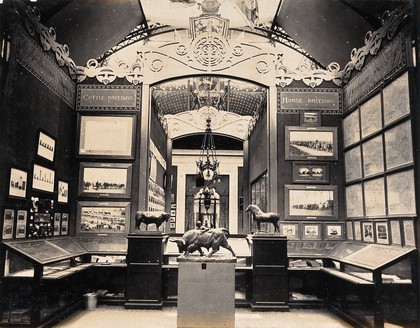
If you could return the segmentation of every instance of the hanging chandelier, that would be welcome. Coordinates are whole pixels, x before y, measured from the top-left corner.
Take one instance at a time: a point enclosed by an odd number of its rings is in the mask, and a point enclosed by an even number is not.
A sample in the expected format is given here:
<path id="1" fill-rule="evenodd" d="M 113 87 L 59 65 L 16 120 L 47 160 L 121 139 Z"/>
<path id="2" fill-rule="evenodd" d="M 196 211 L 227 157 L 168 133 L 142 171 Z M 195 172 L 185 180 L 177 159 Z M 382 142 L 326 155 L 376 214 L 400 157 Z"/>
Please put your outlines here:
<path id="1" fill-rule="evenodd" d="M 200 156 L 198 161 L 196 161 L 197 167 L 197 179 L 196 186 L 209 186 L 211 182 L 217 180 L 219 176 L 219 161 L 217 160 L 216 149 L 214 139 L 211 128 L 211 119 L 209 116 L 206 120 L 206 127 L 204 136 L 201 147 Z"/>

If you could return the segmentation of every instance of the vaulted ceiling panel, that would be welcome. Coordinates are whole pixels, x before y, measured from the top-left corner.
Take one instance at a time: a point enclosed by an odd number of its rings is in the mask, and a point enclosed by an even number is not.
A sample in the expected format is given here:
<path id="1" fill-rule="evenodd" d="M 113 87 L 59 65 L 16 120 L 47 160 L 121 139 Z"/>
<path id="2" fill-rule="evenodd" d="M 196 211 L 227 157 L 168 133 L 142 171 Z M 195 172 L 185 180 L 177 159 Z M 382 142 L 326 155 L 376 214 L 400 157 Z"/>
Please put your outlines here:
<path id="1" fill-rule="evenodd" d="M 47 25 L 55 28 L 57 35 L 57 42 L 68 44 L 70 51 L 70 55 L 77 65 L 85 65 L 89 59 L 98 57 L 120 41 L 138 25 L 145 20 L 141 8 L 139 0 L 74 0 L 50 18 L 46 24 Z"/>
<path id="2" fill-rule="evenodd" d="M 275 23 L 280 26 L 302 47 L 321 63 L 326 66 L 332 62 L 338 62 L 342 68 L 350 59 L 351 49 L 363 46 L 365 34 L 369 31 L 374 30 L 374 27 L 362 16 L 345 3 L 337 0 L 283 0 L 279 13 L 276 19 Z"/>

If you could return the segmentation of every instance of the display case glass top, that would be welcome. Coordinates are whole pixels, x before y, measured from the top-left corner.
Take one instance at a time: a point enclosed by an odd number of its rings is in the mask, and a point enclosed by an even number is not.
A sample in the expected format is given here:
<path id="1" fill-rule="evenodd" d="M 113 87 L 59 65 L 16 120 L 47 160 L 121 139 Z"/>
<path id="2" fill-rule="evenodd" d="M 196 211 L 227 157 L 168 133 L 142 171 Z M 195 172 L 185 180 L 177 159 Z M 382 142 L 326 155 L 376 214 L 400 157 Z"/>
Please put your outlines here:
<path id="1" fill-rule="evenodd" d="M 73 239 L 86 249 L 86 252 L 93 254 L 116 254 L 114 255 L 123 254 L 127 254 L 127 238 L 115 238 L 87 237 L 79 237 Z"/>
<path id="2" fill-rule="evenodd" d="M 340 260 L 360 250 L 365 247 L 366 247 L 366 244 L 361 244 L 344 242 L 338 244 L 328 253 L 328 257 L 332 258 L 333 259 Z"/>

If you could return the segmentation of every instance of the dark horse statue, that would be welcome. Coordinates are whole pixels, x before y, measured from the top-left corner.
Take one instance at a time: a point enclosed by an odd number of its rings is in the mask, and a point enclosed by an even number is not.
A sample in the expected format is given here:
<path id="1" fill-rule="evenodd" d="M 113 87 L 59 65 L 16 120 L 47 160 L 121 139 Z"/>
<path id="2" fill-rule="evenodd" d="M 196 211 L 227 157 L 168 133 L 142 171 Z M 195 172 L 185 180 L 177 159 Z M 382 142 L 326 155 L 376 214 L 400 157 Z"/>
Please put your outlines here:
<path id="1" fill-rule="evenodd" d="M 274 225 L 275 231 L 275 232 L 279 232 L 279 228 L 278 221 L 280 220 L 280 216 L 278 213 L 270 212 L 266 213 L 261 210 L 257 205 L 250 204 L 246 209 L 245 211 L 247 212 L 251 212 L 253 217 L 253 220 L 256 221 L 257 226 L 257 230 L 260 231 L 260 223 L 263 222 L 270 222 Z"/>

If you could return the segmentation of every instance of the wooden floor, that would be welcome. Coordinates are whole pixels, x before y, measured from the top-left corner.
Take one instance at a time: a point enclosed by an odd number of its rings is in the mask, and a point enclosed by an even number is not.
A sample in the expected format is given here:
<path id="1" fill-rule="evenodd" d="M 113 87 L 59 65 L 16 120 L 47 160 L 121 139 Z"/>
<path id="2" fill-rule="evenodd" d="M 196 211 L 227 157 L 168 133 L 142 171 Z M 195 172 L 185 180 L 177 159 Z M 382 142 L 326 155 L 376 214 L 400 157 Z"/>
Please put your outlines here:
<path id="1" fill-rule="evenodd" d="M 79 310 L 53 327 L 80 328 L 92 327 L 111 328 L 129 328 L 133 327 L 152 328 L 177 328 L 177 311 L 176 307 L 166 307 L 161 310 L 127 310 L 120 306 L 112 306 L 100 305 L 94 310 L 90 311 L 84 310 Z M 235 311 L 235 328 L 272 328 L 276 327 L 323 328 L 352 327 L 351 326 L 333 314 L 324 309 L 291 309 L 290 312 L 252 312 L 250 309 L 238 308 Z"/>

